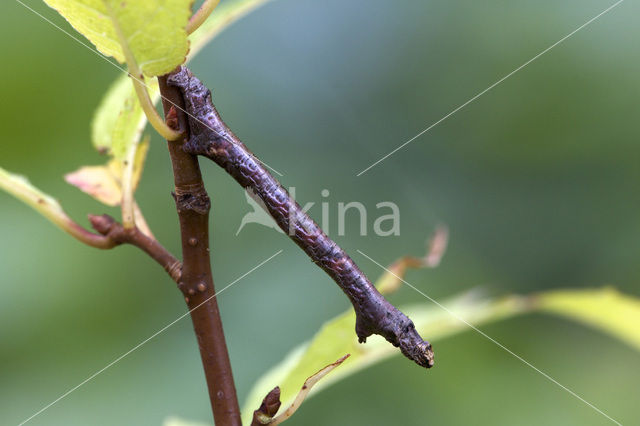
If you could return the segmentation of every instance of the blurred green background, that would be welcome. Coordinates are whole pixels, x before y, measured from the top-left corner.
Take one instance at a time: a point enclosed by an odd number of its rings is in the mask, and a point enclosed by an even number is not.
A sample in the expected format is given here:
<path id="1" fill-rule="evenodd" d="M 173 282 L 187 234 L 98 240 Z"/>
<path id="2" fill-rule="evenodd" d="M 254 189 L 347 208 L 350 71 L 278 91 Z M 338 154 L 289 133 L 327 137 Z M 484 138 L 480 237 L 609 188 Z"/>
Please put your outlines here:
<path id="1" fill-rule="evenodd" d="M 320 219 L 321 189 L 330 190 L 331 233 L 370 277 L 378 277 L 381 269 L 355 252 L 361 250 L 384 265 L 405 254 L 422 254 L 426 239 L 437 224 L 446 223 L 451 230 L 450 248 L 438 270 L 411 272 L 406 279 L 436 300 L 479 286 L 488 294 L 525 293 L 552 288 L 613 285 L 627 293 L 640 296 L 640 190 L 639 52 L 639 4 L 626 1 L 359 178 L 357 173 L 611 5 L 610 1 L 347 1 L 275 0 L 233 26 L 206 48 L 191 65 L 212 91 L 224 119 L 260 158 L 283 173 L 282 184 L 296 187 L 298 201 L 318 203 L 309 212 Z M 130 246 L 104 252 L 82 246 L 7 194 L 0 193 L 0 424 L 17 424 L 185 312 L 184 302 L 164 271 Z M 352 377 L 307 401 L 290 425 L 466 424 L 557 425 L 610 424 L 604 417 L 473 331 L 435 343 L 437 365 L 426 373 L 400 356 Z M 13 0 L 0 2 L 2 132 L 0 167 L 27 175 L 37 186 L 57 197 L 72 216 L 86 225 L 86 213 L 116 213 L 63 182 L 62 175 L 82 165 L 104 162 L 89 144 L 90 119 L 102 95 L 119 71 Z M 236 236 L 241 217 L 250 210 L 241 189 L 213 164 L 202 165 L 213 203 L 213 270 L 220 289 L 280 249 L 285 252 L 223 293 L 219 298 L 241 402 L 256 379 L 328 319 L 349 306 L 341 291 L 285 237 L 259 225 L 248 225 Z M 212 423 L 195 339 L 188 318 L 172 327 L 31 421 L 35 425 L 159 425 L 168 415 Z M 531 315 L 482 328 L 485 332 L 623 424 L 640 424 L 637 396 L 640 373 L 638 352 L 610 337 L 566 321 L 541 315 Z M 179 254 L 178 228 L 171 193 L 172 178 L 165 143 L 155 136 L 137 197 L 158 239 Z M 337 202 L 361 201 L 376 218 L 375 203 L 393 200 L 401 209 L 400 237 L 360 236 L 354 214 L 344 237 L 337 237 Z M 70 32 L 66 22 L 38 0 L 25 3 Z M 397 303 L 429 301 L 405 288 L 391 299 Z"/>

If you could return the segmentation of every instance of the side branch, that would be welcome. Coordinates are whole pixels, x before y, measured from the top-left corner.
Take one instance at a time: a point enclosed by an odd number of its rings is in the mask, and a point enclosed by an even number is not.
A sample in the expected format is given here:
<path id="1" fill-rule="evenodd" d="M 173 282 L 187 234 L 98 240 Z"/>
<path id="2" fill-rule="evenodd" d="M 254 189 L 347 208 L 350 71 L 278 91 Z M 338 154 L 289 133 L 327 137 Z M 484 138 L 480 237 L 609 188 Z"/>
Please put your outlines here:
<path id="1" fill-rule="evenodd" d="M 182 264 L 156 240 L 147 236 L 137 228 L 126 228 L 122 225 L 118 223 L 111 217 L 107 215 L 95 216 L 97 215 L 89 215 L 89 219 L 91 224 L 94 229 L 107 238 L 115 245 L 126 244 L 130 244 L 139 248 L 149 255 L 152 259 L 162 266 L 172 279 L 177 283 L 180 281 Z"/>
<path id="2" fill-rule="evenodd" d="M 224 123 L 212 103 L 210 91 L 187 69 L 183 67 L 170 77 L 170 84 L 180 88 L 184 95 L 186 111 L 191 115 L 189 121 L 191 136 L 183 148 L 186 152 L 207 157 L 223 168 L 244 188 L 250 188 L 261 198 L 268 212 L 284 232 L 322 269 L 338 284 L 352 302 L 356 315 L 356 332 L 360 342 L 365 342 L 369 335 L 378 334 L 400 349 L 406 357 L 427 368 L 433 366 L 434 357 L 431 345 L 419 336 L 412 321 L 385 299 L 376 289 L 348 255 L 334 242 L 323 231 L 301 208 L 282 186 Z"/>

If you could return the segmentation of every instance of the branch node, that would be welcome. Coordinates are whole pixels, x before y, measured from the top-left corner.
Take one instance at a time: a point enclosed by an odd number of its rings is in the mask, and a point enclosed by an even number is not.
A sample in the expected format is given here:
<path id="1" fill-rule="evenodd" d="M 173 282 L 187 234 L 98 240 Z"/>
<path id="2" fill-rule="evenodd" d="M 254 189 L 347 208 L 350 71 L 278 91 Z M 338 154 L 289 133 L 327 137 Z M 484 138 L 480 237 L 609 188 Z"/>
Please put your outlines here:
<path id="1" fill-rule="evenodd" d="M 175 282 L 179 282 L 182 274 L 182 263 L 178 260 L 169 252 L 156 240 L 146 235 L 138 227 L 128 228 L 124 228 L 121 224 L 117 222 L 109 215 L 104 214 L 102 215 L 89 215 L 89 220 L 93 228 L 105 237 L 115 245 L 128 244 L 135 246 L 147 253 L 151 258 L 161 265 L 164 269 Z"/>
<path id="2" fill-rule="evenodd" d="M 199 183 L 191 185 L 187 185 L 180 187 L 176 187 L 173 195 L 177 206 L 178 212 L 192 211 L 200 215 L 206 215 L 209 213 L 211 204 L 210 199 L 202 183 Z"/>
<path id="3" fill-rule="evenodd" d="M 173 280 L 177 282 L 180 280 L 182 272 L 182 264 L 183 263 L 178 260 L 176 260 L 173 264 L 165 266 L 165 269 L 170 276 L 171 276 Z"/>

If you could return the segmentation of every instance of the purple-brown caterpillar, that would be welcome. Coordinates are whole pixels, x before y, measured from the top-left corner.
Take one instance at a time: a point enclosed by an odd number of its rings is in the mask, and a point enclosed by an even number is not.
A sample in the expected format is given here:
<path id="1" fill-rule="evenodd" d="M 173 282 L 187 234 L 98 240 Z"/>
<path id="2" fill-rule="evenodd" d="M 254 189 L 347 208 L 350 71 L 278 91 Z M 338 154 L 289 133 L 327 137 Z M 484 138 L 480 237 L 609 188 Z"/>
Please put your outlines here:
<path id="1" fill-rule="evenodd" d="M 319 226 L 306 214 L 279 183 L 223 122 L 212 102 L 211 93 L 187 68 L 182 67 L 168 78 L 168 83 L 180 89 L 184 97 L 186 111 L 189 116 L 190 138 L 183 148 L 187 153 L 207 157 L 223 168 L 244 188 L 249 188 L 258 195 L 277 224 L 302 250 L 340 286 L 353 305 L 356 315 L 356 333 L 361 343 L 371 334 L 378 334 L 400 349 L 406 357 L 427 368 L 433 366 L 434 357 L 431 345 L 419 336 L 412 321 L 385 299 L 375 288 L 347 254 L 321 230 Z"/>

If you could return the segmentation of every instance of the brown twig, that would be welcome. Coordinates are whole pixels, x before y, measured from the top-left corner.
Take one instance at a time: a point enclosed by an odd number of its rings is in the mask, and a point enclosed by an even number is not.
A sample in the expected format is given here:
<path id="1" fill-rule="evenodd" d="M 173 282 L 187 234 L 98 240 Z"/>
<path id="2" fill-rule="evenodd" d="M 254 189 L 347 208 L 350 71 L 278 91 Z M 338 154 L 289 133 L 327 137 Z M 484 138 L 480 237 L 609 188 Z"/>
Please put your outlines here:
<path id="1" fill-rule="evenodd" d="M 125 228 L 111 217 L 107 215 L 95 216 L 97 215 L 89 215 L 89 219 L 93 228 L 105 237 L 112 241 L 114 246 L 122 244 L 130 244 L 139 248 L 149 255 L 154 260 L 161 265 L 173 280 L 177 283 L 180 281 L 181 273 L 181 262 L 177 259 L 169 252 L 156 240 L 145 235 L 142 231 L 137 228 Z"/>
<path id="2" fill-rule="evenodd" d="M 338 284 L 352 302 L 356 315 L 356 333 L 361 344 L 372 334 L 381 335 L 394 346 L 398 347 L 405 356 L 425 368 L 434 366 L 434 354 L 430 343 L 422 339 L 411 320 L 383 297 L 348 255 L 334 242 L 323 231 L 225 124 L 212 103 L 211 93 L 187 68 L 183 67 L 171 76 L 169 82 L 182 90 L 190 118 L 190 138 L 184 146 L 186 152 L 208 158 L 223 168 L 244 188 L 249 188 L 260 197 L 268 212 L 283 231 L 321 268 Z"/>
<path id="3" fill-rule="evenodd" d="M 215 422 L 218 425 L 241 426 L 240 412 L 228 353 L 216 298 L 210 263 L 208 222 L 210 206 L 210 201 L 205 189 L 196 157 L 183 151 L 182 147 L 189 135 L 187 118 L 184 112 L 184 102 L 181 92 L 176 88 L 167 85 L 167 76 L 158 77 L 167 125 L 184 132 L 182 137 L 175 141 L 167 141 L 173 168 L 175 191 L 174 195 L 177 207 L 182 243 L 183 265 L 179 288 L 184 294 L 198 341 Z"/>

